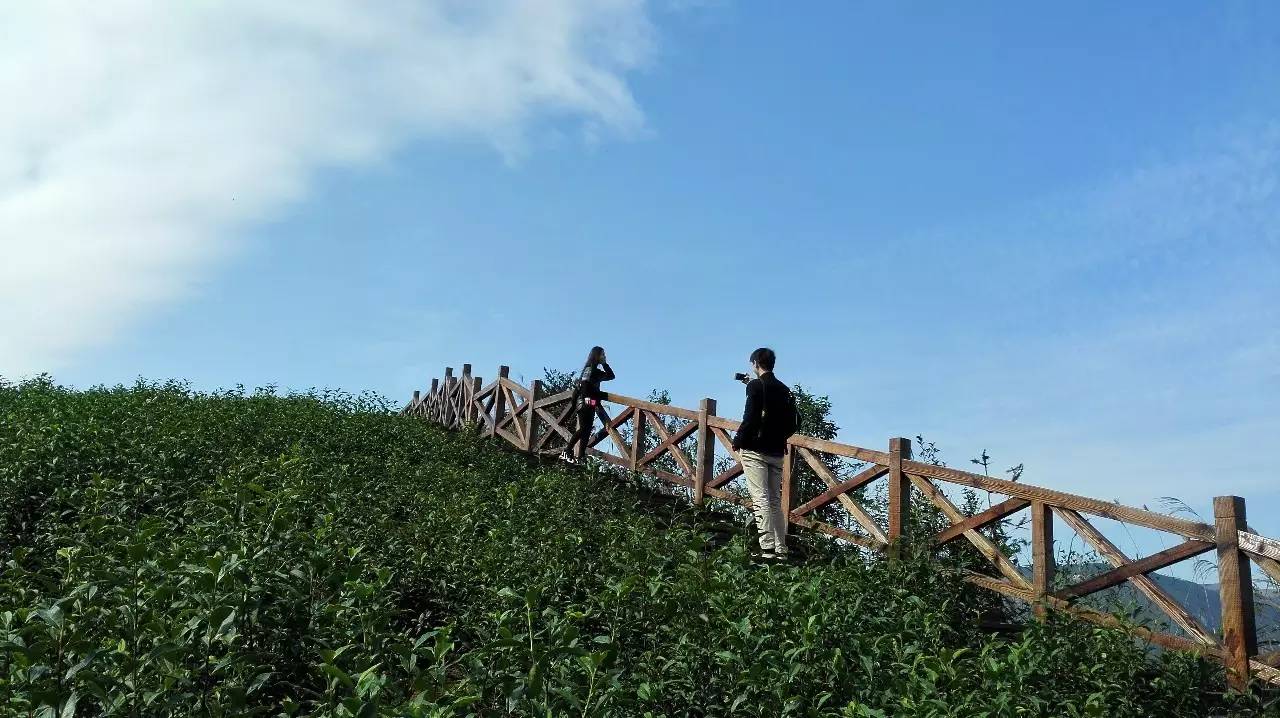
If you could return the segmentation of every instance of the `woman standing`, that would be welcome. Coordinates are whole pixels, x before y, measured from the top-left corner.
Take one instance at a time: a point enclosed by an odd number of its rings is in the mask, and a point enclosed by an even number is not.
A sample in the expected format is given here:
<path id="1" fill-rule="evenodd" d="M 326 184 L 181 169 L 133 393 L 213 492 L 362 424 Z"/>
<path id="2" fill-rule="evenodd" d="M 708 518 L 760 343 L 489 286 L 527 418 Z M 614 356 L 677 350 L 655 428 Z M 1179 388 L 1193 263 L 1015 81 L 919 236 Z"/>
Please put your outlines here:
<path id="1" fill-rule="evenodd" d="M 591 350 L 575 384 L 572 403 L 575 407 L 577 424 L 575 433 L 568 443 L 563 458 L 570 463 L 577 463 L 585 457 L 595 417 L 602 395 L 599 383 L 615 379 L 615 374 L 607 362 L 605 350 L 599 346 L 595 346 Z M 575 456 L 575 443 L 580 446 Z"/>

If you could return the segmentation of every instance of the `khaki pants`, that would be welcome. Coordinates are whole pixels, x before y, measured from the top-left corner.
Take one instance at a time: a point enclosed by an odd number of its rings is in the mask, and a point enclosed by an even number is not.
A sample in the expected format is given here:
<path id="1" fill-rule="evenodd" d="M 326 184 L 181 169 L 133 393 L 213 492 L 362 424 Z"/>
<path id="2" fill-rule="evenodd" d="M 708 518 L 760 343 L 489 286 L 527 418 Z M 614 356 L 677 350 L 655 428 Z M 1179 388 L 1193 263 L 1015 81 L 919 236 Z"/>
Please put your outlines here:
<path id="1" fill-rule="evenodd" d="M 766 455 L 753 451 L 744 450 L 740 452 L 748 490 L 752 501 L 752 509 L 755 516 L 761 550 L 765 554 L 783 555 L 787 554 L 785 523 L 785 518 L 781 504 L 781 492 L 783 457 Z"/>

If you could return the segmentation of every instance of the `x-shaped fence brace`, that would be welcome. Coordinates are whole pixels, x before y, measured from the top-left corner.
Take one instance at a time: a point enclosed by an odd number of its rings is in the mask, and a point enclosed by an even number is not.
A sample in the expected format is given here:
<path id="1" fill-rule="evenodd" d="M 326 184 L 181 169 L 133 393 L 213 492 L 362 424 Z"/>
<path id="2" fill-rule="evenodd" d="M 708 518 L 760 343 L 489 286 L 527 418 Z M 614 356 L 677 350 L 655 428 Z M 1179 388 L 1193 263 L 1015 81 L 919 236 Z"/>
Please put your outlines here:
<path id="1" fill-rule="evenodd" d="M 1259 535 L 1246 525 L 1243 498 L 1215 498 L 1214 525 L 912 460 L 910 440 L 892 439 L 886 452 L 796 434 L 790 438 L 783 466 L 783 497 L 788 521 L 871 550 L 895 555 L 904 541 L 921 541 L 935 551 L 963 539 L 989 564 L 992 574 L 966 570 L 966 581 L 1033 605 L 1039 614 L 1051 608 L 1094 623 L 1123 628 L 1159 646 L 1196 652 L 1222 659 L 1235 686 L 1243 687 L 1251 676 L 1280 685 L 1280 651 L 1258 652 L 1250 567 L 1255 564 L 1272 580 L 1280 584 L 1280 542 Z M 702 504 L 705 495 L 749 508 L 751 500 L 730 488 L 744 473 L 741 455 L 733 449 L 732 435 L 740 423 L 715 414 L 716 401 L 705 398 L 697 411 L 608 393 L 594 411 L 602 426 L 588 437 L 588 455 L 627 471 L 647 473 L 689 490 L 694 503 Z M 464 365 L 460 378 L 447 369 L 424 396 L 418 392 L 402 412 L 455 429 L 474 428 L 532 454 L 548 455 L 560 452 L 577 430 L 577 413 L 571 390 L 543 397 L 539 380 L 527 388 L 509 378 L 506 366 L 488 386 L 472 376 L 470 365 Z M 1216 550 L 1224 628 L 1218 636 L 1150 577 L 1153 572 Z M 1127 625 L 1116 616 L 1077 604 L 1080 599 L 1127 582 L 1186 635 Z M 1053 533 L 1054 515 L 1109 563 L 1112 569 L 1066 585 L 1056 580 Z M 1177 535 L 1182 542 L 1143 558 L 1130 558 L 1090 523 L 1085 513 Z M 1030 577 L 982 530 L 1029 510 L 1032 528 Z M 907 517 L 915 497 L 923 497 L 944 515 L 951 524 L 927 539 L 906 536 Z M 939 483 L 1007 496 L 984 510 L 967 516 L 944 491 Z M 886 527 L 858 499 L 867 488 L 887 479 Z M 794 496 L 796 472 L 810 471 L 827 489 L 811 497 Z M 818 518 L 820 511 L 838 505 L 843 527 Z M 836 470 L 843 462 L 857 462 L 851 471 Z M 724 468 L 716 473 L 717 449 Z"/>

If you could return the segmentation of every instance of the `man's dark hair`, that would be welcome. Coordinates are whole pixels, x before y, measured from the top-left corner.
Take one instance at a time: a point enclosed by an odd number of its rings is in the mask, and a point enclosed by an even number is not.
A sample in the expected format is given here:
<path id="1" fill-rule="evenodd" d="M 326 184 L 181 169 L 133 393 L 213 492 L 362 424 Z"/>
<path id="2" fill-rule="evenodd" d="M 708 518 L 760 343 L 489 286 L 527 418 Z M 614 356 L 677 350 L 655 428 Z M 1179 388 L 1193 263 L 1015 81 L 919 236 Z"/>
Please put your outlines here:
<path id="1" fill-rule="evenodd" d="M 776 355 L 774 351 L 766 347 L 761 347 L 752 352 L 749 359 L 753 364 L 758 366 L 767 371 L 773 371 L 776 360 Z"/>

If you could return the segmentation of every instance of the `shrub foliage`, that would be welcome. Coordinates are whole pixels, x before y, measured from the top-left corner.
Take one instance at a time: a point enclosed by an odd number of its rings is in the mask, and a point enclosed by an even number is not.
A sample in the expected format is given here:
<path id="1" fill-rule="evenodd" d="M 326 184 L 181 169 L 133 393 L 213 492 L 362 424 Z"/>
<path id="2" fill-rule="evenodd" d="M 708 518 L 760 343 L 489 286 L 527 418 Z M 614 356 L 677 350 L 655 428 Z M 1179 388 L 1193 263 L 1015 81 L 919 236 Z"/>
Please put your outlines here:
<path id="1" fill-rule="evenodd" d="M 201 394 L 175 383 L 73 392 L 42 379 L 0 389 L 0 714 L 20 716 L 730 716 L 1188 716 L 1256 714 L 1261 698 L 1224 694 L 1220 667 L 1187 655 L 1151 653 L 1119 633 L 1054 619 L 1011 638 L 985 634 L 976 626 L 985 600 L 927 559 L 884 563 L 815 539 L 806 566 L 751 570 L 740 537 L 725 541 L 691 508 L 657 511 L 638 488 L 604 474 L 537 465 L 469 434 L 447 434 L 419 420 L 399 417 L 378 397 L 320 393 L 279 398 L 272 391 Z"/>

